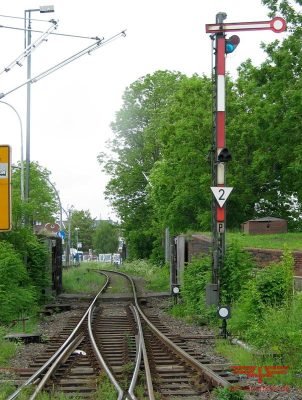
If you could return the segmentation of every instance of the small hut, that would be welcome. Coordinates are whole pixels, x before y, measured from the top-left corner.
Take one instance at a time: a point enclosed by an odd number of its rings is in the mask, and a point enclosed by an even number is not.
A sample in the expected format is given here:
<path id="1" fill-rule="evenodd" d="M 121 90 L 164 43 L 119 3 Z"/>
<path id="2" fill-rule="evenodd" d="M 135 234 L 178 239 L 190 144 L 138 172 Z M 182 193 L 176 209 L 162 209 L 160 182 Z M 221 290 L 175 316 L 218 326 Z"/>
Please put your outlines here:
<path id="1" fill-rule="evenodd" d="M 247 234 L 266 234 L 287 233 L 287 221 L 284 219 L 272 217 L 266 217 L 247 221 L 242 224 L 243 232 Z"/>

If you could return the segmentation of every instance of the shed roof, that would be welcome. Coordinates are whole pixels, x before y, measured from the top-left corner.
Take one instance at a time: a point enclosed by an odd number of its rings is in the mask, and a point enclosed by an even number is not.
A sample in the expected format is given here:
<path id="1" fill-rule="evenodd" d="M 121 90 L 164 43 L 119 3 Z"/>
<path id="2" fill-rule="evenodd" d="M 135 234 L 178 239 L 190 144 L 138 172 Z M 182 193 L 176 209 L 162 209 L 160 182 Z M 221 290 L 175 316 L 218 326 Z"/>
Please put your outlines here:
<path id="1" fill-rule="evenodd" d="M 286 220 L 281 218 L 271 217 L 267 216 L 269 217 L 265 217 L 251 220 L 249 220 L 244 223 L 249 222 L 263 222 L 280 221 L 286 221 Z"/>

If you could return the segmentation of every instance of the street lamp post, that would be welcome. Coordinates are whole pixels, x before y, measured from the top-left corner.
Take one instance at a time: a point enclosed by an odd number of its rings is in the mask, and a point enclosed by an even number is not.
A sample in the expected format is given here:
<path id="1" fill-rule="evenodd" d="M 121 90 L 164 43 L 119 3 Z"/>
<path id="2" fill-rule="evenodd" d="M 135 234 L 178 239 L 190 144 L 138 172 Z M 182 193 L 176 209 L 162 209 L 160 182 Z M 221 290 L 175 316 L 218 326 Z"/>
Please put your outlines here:
<path id="1" fill-rule="evenodd" d="M 23 131 L 21 118 L 15 107 L 11 105 L 11 104 L 1 100 L 0 103 L 5 104 L 11 108 L 14 111 L 18 118 L 20 126 L 21 146 L 21 159 L 20 157 L 21 167 L 20 186 L 21 199 L 23 203 L 24 197 L 24 169 L 23 150 Z"/>
<path id="2" fill-rule="evenodd" d="M 76 235 L 76 249 L 78 254 L 78 248 L 79 242 L 78 241 L 79 237 L 78 232 L 80 228 L 79 227 L 75 227 Z"/>
<path id="3" fill-rule="evenodd" d="M 31 81 L 30 83 L 31 75 L 31 53 L 29 53 L 27 59 L 27 98 L 26 121 L 26 168 L 25 191 L 25 200 L 28 201 L 29 199 L 29 193 L 30 183 L 29 185 L 30 177 L 30 124 L 31 102 Z M 24 20 L 25 30 L 24 28 L 25 36 L 25 50 L 31 43 L 31 12 L 35 12 L 46 13 L 54 12 L 54 6 L 40 6 L 40 8 L 34 9 L 25 9 Z M 27 21 L 28 23 L 27 28 L 26 25 Z"/>

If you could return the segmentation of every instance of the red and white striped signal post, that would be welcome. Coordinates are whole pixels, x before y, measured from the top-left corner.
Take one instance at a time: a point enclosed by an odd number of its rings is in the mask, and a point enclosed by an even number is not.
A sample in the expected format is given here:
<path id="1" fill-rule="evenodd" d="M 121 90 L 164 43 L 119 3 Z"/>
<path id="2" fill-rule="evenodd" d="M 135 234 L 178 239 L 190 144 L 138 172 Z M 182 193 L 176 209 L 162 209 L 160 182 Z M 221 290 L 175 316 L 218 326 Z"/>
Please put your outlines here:
<path id="1" fill-rule="evenodd" d="M 226 54 L 232 53 L 236 48 L 241 40 L 236 34 L 226 38 L 227 32 L 265 30 L 269 30 L 279 33 L 286 30 L 286 21 L 282 18 L 276 17 L 269 21 L 223 23 L 227 16 L 225 12 L 221 12 L 216 15 L 216 24 L 206 24 L 206 33 L 210 33 L 213 41 L 213 55 L 215 62 L 212 74 L 214 86 L 213 91 L 213 102 L 214 106 L 213 115 L 213 134 L 212 157 L 212 185 L 211 189 L 213 194 L 212 207 L 212 233 L 213 237 L 212 276 L 212 282 L 207 288 L 207 304 L 219 304 L 219 271 L 224 265 L 225 248 L 226 216 L 225 202 L 232 189 L 226 187 L 225 176 L 225 166 L 228 161 L 231 161 L 231 155 L 226 146 L 225 120 L 225 107 L 226 103 L 225 88 L 225 62 Z"/>

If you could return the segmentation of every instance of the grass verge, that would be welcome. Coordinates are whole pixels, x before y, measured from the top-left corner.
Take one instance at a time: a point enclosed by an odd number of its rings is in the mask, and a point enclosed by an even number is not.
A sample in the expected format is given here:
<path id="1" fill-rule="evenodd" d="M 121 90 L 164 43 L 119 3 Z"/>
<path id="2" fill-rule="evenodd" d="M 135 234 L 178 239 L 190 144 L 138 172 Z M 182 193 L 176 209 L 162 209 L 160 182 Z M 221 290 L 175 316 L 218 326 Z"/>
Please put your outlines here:
<path id="1" fill-rule="evenodd" d="M 105 282 L 105 277 L 88 269 L 96 269 L 100 267 L 95 263 L 84 263 L 77 267 L 72 267 L 68 269 L 63 269 L 63 289 L 65 293 L 97 293 Z"/>
<path id="2" fill-rule="evenodd" d="M 122 265 L 120 269 L 121 271 L 133 276 L 138 276 L 144 278 L 146 282 L 146 288 L 152 291 L 158 292 L 165 291 L 169 291 L 170 289 L 169 266 L 167 265 L 161 266 L 163 267 L 156 266 L 145 260 L 137 260 L 132 262 L 126 262 Z"/>
<path id="3" fill-rule="evenodd" d="M 226 340 L 221 340 L 216 341 L 216 349 L 217 353 L 227 358 L 232 365 L 237 366 L 250 366 L 261 367 L 268 366 L 283 365 L 282 360 L 278 359 L 271 355 L 261 354 L 255 352 L 249 351 L 240 346 L 233 344 Z M 301 376 L 293 371 L 289 368 L 286 374 L 276 375 L 270 378 L 263 378 L 264 383 L 268 384 L 277 385 L 287 385 L 297 387 L 302 387 Z"/>

